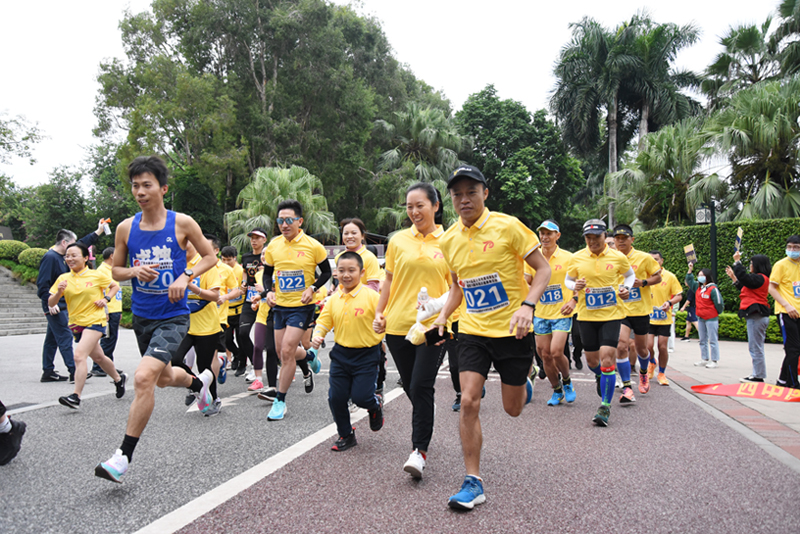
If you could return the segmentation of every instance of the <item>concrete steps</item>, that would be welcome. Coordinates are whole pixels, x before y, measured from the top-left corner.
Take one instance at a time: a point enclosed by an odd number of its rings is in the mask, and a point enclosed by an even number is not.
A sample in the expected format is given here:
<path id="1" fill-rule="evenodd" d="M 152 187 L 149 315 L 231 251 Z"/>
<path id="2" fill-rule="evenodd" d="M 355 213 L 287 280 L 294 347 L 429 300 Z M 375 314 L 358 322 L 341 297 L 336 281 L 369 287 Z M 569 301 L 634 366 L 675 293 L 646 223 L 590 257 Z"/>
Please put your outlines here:
<path id="1" fill-rule="evenodd" d="M 36 293 L 36 286 L 32 284 L 21 285 L 13 276 L 10 270 L 0 266 L 0 336 L 39 334 L 46 333 L 47 322 L 41 307 L 41 302 Z"/>

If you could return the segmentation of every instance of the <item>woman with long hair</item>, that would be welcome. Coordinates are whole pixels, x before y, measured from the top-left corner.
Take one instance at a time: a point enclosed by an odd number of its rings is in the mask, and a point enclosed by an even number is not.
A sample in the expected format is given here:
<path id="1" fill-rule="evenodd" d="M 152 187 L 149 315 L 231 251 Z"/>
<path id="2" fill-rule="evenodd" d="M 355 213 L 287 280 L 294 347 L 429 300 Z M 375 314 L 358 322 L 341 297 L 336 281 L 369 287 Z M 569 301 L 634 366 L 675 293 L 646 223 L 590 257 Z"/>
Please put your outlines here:
<path id="1" fill-rule="evenodd" d="M 719 315 L 723 308 L 722 296 L 714 281 L 711 269 L 705 268 L 700 271 L 696 281 L 693 272 L 693 264 L 690 262 L 685 280 L 690 292 L 695 292 L 696 310 L 698 318 L 698 329 L 701 353 L 701 360 L 695 362 L 694 366 L 704 366 L 708 368 L 717 368 L 719 359 L 719 346 L 718 342 L 719 334 Z"/>
<path id="2" fill-rule="evenodd" d="M 105 356 L 100 345 L 100 340 L 105 333 L 107 322 L 106 305 L 117 293 L 119 285 L 113 281 L 107 272 L 90 269 L 87 265 L 89 250 L 84 244 L 75 242 L 67 247 L 64 258 L 70 271 L 59 276 L 51 288 L 48 302 L 48 306 L 56 306 L 61 297 L 65 297 L 70 320 L 70 328 L 77 344 L 74 349 L 75 371 L 75 386 L 73 394 L 59 398 L 59 403 L 73 409 L 78 409 L 81 401 L 80 397 L 87 378 L 87 356 L 102 368 L 104 372 L 114 380 L 117 398 L 124 396 L 127 375 L 118 373 L 112 360 Z"/>
<path id="3" fill-rule="evenodd" d="M 765 255 L 755 255 L 751 258 L 748 271 L 742 264 L 740 251 L 736 251 L 733 257 L 735 262 L 732 267 L 727 267 L 726 272 L 740 291 L 740 302 L 739 317 L 746 318 L 748 341 L 748 347 L 752 361 L 752 371 L 750 375 L 741 379 L 740 382 L 764 382 L 766 378 L 766 366 L 764 348 L 767 328 L 769 324 L 770 308 L 768 301 L 771 266 L 769 258 Z"/>
<path id="4" fill-rule="evenodd" d="M 412 345 L 405 337 L 416 321 L 418 296 L 424 286 L 431 299 L 439 297 L 448 291 L 451 277 L 439 245 L 444 231 L 441 225 L 443 209 L 440 193 L 431 184 L 419 182 L 409 187 L 406 194 L 406 209 L 413 226 L 395 234 L 389 242 L 386 254 L 386 276 L 377 306 L 374 327 L 377 333 L 386 333 L 386 341 L 402 380 L 403 388 L 412 404 L 412 451 L 403 469 L 415 478 L 422 478 L 434 425 L 434 386 L 443 346 Z M 424 323 L 427 328 L 432 327 L 435 316 Z"/>

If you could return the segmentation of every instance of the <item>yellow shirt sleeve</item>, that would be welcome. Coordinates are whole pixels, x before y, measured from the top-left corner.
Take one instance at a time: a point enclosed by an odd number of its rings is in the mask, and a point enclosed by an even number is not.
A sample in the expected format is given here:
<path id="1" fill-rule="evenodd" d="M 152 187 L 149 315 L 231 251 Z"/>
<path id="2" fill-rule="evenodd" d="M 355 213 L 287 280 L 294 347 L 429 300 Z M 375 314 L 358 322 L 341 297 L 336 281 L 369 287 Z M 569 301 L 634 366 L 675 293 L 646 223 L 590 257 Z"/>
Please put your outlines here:
<path id="1" fill-rule="evenodd" d="M 313 333 L 313 337 L 324 337 L 333 327 L 332 311 L 333 305 L 333 299 L 331 299 L 326 306 L 325 306 L 317 319 L 315 328 Z"/>
<path id="2" fill-rule="evenodd" d="M 394 273 L 395 261 L 395 247 L 393 242 L 394 238 L 388 242 L 385 258 L 385 271 L 389 273 Z"/>
<path id="3" fill-rule="evenodd" d="M 377 281 L 381 279 L 380 267 L 379 266 L 378 261 L 375 255 L 368 251 L 363 257 L 364 261 L 365 277 L 366 281 Z"/>

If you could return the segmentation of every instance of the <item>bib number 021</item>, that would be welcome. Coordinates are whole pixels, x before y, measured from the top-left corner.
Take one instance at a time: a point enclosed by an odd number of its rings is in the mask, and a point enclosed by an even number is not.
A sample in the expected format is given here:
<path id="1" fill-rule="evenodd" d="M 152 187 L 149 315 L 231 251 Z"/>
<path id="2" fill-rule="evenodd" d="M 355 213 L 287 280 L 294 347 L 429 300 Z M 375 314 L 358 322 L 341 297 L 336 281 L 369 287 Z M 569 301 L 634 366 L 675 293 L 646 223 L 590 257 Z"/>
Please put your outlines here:
<path id="1" fill-rule="evenodd" d="M 461 286 L 467 306 L 467 313 L 474 314 L 485 313 L 505 307 L 510 304 L 507 294 L 497 272 L 489 275 L 466 279 L 459 280 L 459 285 Z"/>

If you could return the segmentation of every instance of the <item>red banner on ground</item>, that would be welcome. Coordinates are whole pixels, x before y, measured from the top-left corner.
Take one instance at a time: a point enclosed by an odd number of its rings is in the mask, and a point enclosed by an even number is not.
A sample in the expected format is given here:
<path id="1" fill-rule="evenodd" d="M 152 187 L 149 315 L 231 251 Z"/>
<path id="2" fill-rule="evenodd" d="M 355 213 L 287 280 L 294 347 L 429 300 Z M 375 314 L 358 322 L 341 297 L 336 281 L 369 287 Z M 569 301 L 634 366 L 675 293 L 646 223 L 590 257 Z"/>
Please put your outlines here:
<path id="1" fill-rule="evenodd" d="M 742 397 L 787 402 L 800 402 L 800 389 L 782 387 L 765 383 L 744 383 L 740 384 L 710 384 L 690 386 L 694 392 L 704 394 L 735 397 Z"/>

